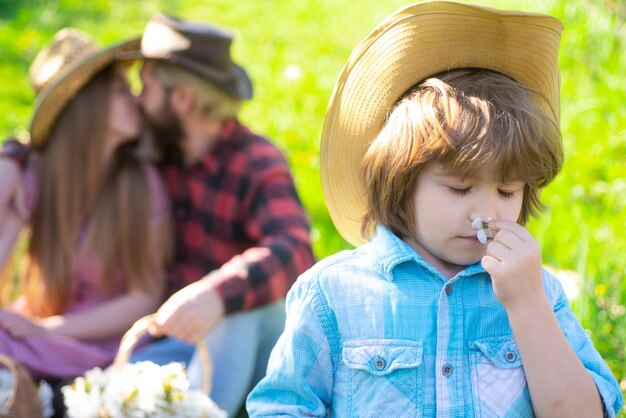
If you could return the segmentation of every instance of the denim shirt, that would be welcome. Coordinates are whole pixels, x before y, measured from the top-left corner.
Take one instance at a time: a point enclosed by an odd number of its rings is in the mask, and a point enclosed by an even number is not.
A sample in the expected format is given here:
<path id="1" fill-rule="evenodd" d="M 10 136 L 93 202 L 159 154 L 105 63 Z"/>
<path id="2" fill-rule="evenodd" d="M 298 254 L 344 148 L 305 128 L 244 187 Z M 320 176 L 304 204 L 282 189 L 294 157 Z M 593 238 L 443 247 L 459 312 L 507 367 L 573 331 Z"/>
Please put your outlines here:
<path id="1" fill-rule="evenodd" d="M 520 355 L 503 306 L 495 298 L 490 277 L 477 262 L 448 280 L 427 263 L 409 246 L 384 227 L 379 226 L 372 241 L 354 250 L 341 252 L 320 262 L 300 277 L 287 296 L 287 319 L 285 329 L 271 355 L 266 376 L 249 395 L 247 406 L 250 416 L 389 417 L 530 417 L 534 415 Z M 544 270 L 543 279 L 545 291 L 564 334 L 593 379 L 604 402 L 607 416 L 615 416 L 623 401 L 618 383 L 575 317 L 557 279 Z"/>

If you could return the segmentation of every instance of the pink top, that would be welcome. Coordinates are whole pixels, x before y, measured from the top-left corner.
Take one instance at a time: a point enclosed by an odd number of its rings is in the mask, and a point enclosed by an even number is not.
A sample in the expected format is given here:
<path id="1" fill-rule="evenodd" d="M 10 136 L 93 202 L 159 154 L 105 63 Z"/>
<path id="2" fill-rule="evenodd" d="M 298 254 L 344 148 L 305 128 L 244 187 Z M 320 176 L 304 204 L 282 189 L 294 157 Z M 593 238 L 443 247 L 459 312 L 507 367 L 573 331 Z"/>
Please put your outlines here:
<path id="1" fill-rule="evenodd" d="M 21 339 L 14 338 L 0 330 L 0 352 L 9 355 L 21 363 L 30 371 L 34 378 L 51 377 L 74 377 L 82 374 L 90 368 L 98 366 L 103 367 L 110 363 L 117 351 L 121 335 L 113 339 L 94 341 L 86 341 L 60 336 L 38 336 Z M 87 254 L 84 248 L 85 228 L 83 228 L 77 244 L 76 256 L 72 268 L 72 296 L 65 313 L 84 311 L 107 300 L 125 293 L 127 289 L 125 279 L 119 270 L 115 273 L 112 293 L 107 295 L 102 287 L 101 268 L 100 260 Z M 152 222 L 154 226 L 161 224 L 169 215 L 169 204 L 161 181 L 157 171 L 152 165 L 144 162 L 143 166 L 148 177 L 152 204 Z M 25 201 L 23 206 L 28 213 L 22 215 L 30 217 L 38 195 L 35 169 L 27 168 L 24 174 Z M 19 312 L 21 304 L 19 299 L 13 308 Z"/>

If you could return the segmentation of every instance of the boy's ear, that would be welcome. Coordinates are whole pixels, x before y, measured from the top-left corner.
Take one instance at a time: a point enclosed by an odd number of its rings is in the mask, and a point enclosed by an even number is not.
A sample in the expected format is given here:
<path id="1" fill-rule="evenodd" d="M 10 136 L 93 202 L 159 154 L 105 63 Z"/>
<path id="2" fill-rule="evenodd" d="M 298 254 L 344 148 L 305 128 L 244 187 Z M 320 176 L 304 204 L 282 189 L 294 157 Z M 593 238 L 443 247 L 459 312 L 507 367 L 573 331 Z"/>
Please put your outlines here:
<path id="1" fill-rule="evenodd" d="M 188 86 L 181 85 L 174 87 L 170 95 L 170 105 L 173 111 L 179 115 L 185 115 L 191 112 L 193 108 L 196 99 L 194 91 Z"/>

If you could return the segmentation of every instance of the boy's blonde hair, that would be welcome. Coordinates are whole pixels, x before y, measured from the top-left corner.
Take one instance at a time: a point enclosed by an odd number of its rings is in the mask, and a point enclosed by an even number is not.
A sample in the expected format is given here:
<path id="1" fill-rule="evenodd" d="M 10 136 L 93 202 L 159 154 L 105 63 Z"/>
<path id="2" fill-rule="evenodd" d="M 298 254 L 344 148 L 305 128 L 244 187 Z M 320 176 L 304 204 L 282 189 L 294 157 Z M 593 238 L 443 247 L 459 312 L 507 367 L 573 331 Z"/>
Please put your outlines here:
<path id="1" fill-rule="evenodd" d="M 186 85 L 193 88 L 196 98 L 194 106 L 194 110 L 200 113 L 211 120 L 224 120 L 237 117 L 243 101 L 219 88 L 213 83 L 180 66 L 161 60 L 155 60 L 152 72 L 154 76 L 163 86 L 167 90 L 171 89 L 179 85 Z"/>
<path id="2" fill-rule="evenodd" d="M 540 190 L 552 181 L 562 166 L 563 154 L 560 131 L 555 114 L 551 112 L 544 97 L 503 74 L 483 69 L 461 69 L 439 74 L 427 79 L 405 94 L 391 110 L 383 127 L 366 152 L 362 166 L 368 203 L 366 214 L 362 223 L 362 234 L 368 238 L 375 224 L 383 224 L 401 238 L 416 235 L 413 217 L 412 197 L 417 177 L 424 163 L 436 161 L 460 176 L 470 176 L 486 167 L 495 167 L 499 181 L 522 180 L 525 184 L 522 208 L 518 222 L 523 225 L 530 216 L 536 216 L 543 206 L 540 200 Z"/>

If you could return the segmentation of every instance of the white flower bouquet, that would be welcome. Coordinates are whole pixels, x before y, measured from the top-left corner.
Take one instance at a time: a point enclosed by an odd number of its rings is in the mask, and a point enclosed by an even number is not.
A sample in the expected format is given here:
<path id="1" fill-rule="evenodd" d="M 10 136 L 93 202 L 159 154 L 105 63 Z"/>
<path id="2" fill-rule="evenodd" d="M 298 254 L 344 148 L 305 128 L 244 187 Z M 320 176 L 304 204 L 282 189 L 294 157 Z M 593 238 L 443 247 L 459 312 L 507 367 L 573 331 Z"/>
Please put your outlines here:
<path id="1" fill-rule="evenodd" d="M 62 388 L 68 417 L 73 418 L 164 418 L 168 417 L 201 418 L 226 418 L 226 414 L 201 390 L 189 390 L 189 382 L 186 377 L 182 363 L 172 363 L 162 366 L 146 361 L 132 364 L 125 364 L 118 370 L 113 367 L 103 370 L 96 368 L 90 370 L 82 377 L 76 378 L 73 384 Z"/>
<path id="2" fill-rule="evenodd" d="M 136 322 L 122 339 L 118 354 L 112 366 L 105 370 L 98 368 L 91 369 L 85 375 L 74 380 L 73 384 L 62 388 L 68 418 L 169 418 L 173 417 L 188 418 L 226 418 L 227 414 L 216 405 L 208 396 L 210 386 L 211 364 L 206 346 L 202 342 L 197 345 L 204 371 L 202 390 L 190 390 L 184 367 L 181 363 L 173 363 L 163 366 L 147 361 L 131 364 L 127 362 L 130 353 L 152 319 L 151 315 Z"/>

